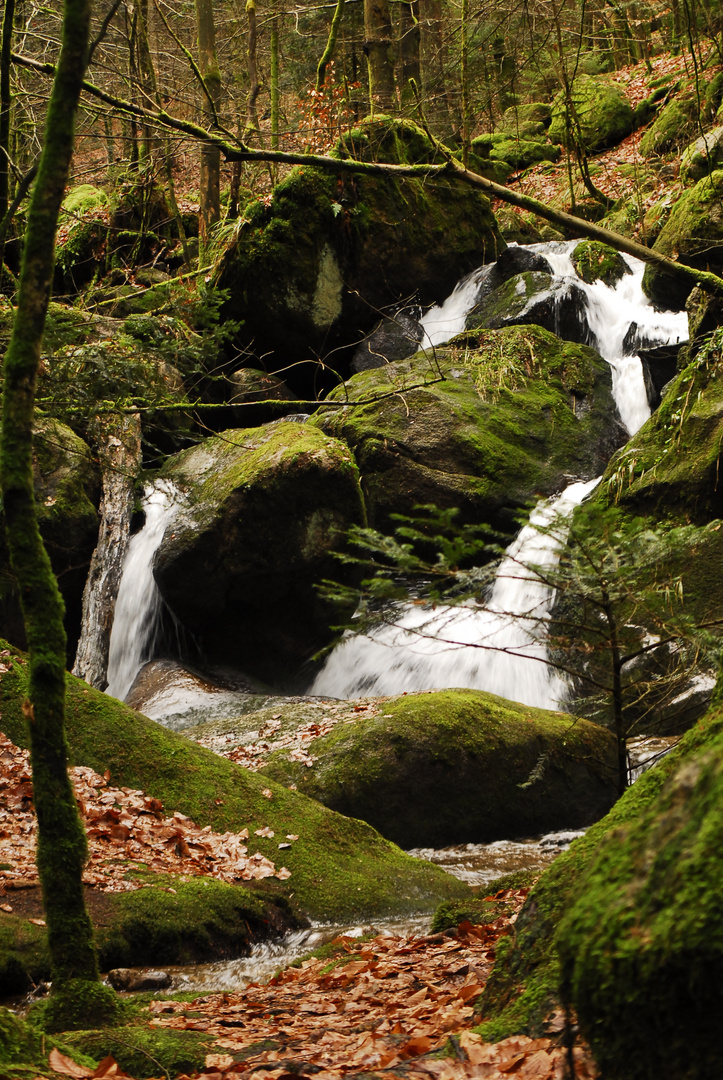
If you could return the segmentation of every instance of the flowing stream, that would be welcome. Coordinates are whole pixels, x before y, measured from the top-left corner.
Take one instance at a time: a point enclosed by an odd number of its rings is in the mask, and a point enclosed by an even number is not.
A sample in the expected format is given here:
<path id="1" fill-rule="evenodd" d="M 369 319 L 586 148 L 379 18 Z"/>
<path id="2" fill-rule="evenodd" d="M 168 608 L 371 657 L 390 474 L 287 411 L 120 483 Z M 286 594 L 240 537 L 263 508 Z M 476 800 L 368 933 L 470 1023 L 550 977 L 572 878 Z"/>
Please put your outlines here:
<path id="1" fill-rule="evenodd" d="M 567 535 L 562 522 L 596 485 L 598 480 L 571 484 L 557 500 L 542 500 L 503 558 L 490 597 L 484 608 L 464 606 L 438 608 L 432 613 L 424 607 L 400 604 L 391 622 L 365 635 L 348 634 L 329 656 L 309 692 L 340 698 L 398 693 L 448 687 L 464 687 L 484 690 L 527 705 L 557 710 L 566 697 L 566 682 L 546 662 L 545 623 L 554 599 L 553 591 L 525 565 L 547 566 L 556 563 Z M 571 258 L 576 241 L 534 245 L 530 248 L 545 257 L 553 271 L 552 287 L 559 301 L 573 285 L 583 292 L 591 341 L 612 369 L 612 390 L 620 416 L 631 435 L 651 416 L 641 361 L 637 355 L 625 355 L 624 341 L 633 323 L 637 327 L 635 338 L 649 347 L 681 341 L 687 337 L 687 313 L 659 313 L 650 305 L 642 290 L 644 263 L 625 255 L 630 270 L 613 289 L 600 281 L 588 286 L 577 276 Z M 421 321 L 429 347 L 438 345 L 464 330 L 466 318 L 476 303 L 487 270 L 483 267 L 464 278 L 445 302 L 430 309 Z"/>

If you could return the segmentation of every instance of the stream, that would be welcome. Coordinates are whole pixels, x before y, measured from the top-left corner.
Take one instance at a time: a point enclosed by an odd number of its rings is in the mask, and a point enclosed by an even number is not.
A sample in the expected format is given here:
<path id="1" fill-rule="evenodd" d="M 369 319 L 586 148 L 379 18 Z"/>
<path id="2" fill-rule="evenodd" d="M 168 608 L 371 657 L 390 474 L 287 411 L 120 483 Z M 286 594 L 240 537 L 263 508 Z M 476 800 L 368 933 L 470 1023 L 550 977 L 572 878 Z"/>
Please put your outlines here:
<path id="1" fill-rule="evenodd" d="M 575 480 L 558 496 L 541 500 L 503 557 L 485 605 L 438 608 L 431 614 L 418 606 L 400 604 L 395 622 L 365 636 L 350 634 L 333 650 L 308 691 L 312 695 L 341 699 L 385 695 L 451 686 L 481 689 L 529 705 L 558 710 L 568 694 L 565 679 L 546 663 L 545 623 L 554 599 L 553 591 L 523 564 L 555 565 L 567 535 L 565 522 L 600 480 Z M 576 275 L 571 259 L 575 241 L 533 245 L 550 262 L 557 297 L 573 286 L 584 293 L 590 341 L 612 368 L 613 393 L 620 417 L 632 436 L 650 415 L 642 364 L 637 355 L 626 355 L 625 337 L 648 349 L 687 338 L 686 313 L 658 313 L 650 306 L 642 291 L 643 262 L 624 256 L 631 271 L 612 289 L 599 281 L 588 286 Z M 153 578 L 153 560 L 165 532 L 183 505 L 183 495 L 166 480 L 149 485 L 144 496 L 145 527 L 132 538 L 124 564 L 110 645 L 107 693 L 125 700 L 142 666 L 156 655 L 162 602 Z M 441 850 L 417 849 L 409 854 L 433 862 L 470 885 L 483 889 L 500 876 L 522 870 L 542 870 L 581 833 L 568 832 L 483 844 L 465 844 Z M 370 926 L 315 926 L 277 941 L 260 944 L 247 959 L 169 969 L 175 989 L 197 991 L 226 990 L 269 977 L 278 969 L 341 933 L 358 935 L 372 930 Z M 476 303 L 484 267 L 463 279 L 444 303 L 429 310 L 421 321 L 428 346 L 440 345 L 464 329 L 466 317 Z M 159 713 L 193 711 L 196 724 L 202 718 L 206 702 L 210 715 L 237 706 L 237 694 L 219 687 L 205 691 L 189 676 L 186 689 L 178 683 Z M 643 740 L 635 750 L 632 764 L 637 776 L 676 740 Z M 429 927 L 429 914 L 408 920 L 384 920 L 373 923 L 377 933 L 425 933 Z"/>

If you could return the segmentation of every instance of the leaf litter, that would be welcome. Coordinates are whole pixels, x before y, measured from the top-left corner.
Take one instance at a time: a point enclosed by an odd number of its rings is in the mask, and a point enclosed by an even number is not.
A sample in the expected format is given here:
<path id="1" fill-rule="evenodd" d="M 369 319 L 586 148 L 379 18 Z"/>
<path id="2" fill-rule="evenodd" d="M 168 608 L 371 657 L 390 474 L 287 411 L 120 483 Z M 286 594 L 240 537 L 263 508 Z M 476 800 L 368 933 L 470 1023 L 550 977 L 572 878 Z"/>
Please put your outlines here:
<path id="1" fill-rule="evenodd" d="M 457 929 L 430 936 L 379 935 L 362 943 L 348 936 L 334 939 L 342 957 L 332 960 L 313 957 L 280 973 L 266 985 L 252 983 L 237 992 L 201 996 L 192 1002 L 156 1001 L 149 1005 L 155 1027 L 203 1032 L 214 1042 L 199 1080 L 288 1080 L 301 1073 L 313 1073 L 317 1080 L 338 1080 L 355 1074 L 401 1076 L 414 1080 L 466 1080 L 470 1078 L 537 1080 L 567 1080 L 567 1053 L 559 1044 L 563 1024 L 560 1011 L 549 1018 L 548 1037 L 515 1036 L 491 1045 L 470 1028 L 481 1019 L 474 1011 L 492 966 L 497 942 L 507 933 L 529 889 L 503 891 L 490 898 L 504 903 L 506 913 L 481 926 L 463 922 Z M 574 1047 L 576 1080 L 592 1080 L 597 1074 L 590 1053 L 584 1046 Z M 454 1056 L 431 1057 L 436 1051 L 451 1051 Z"/>
<path id="2" fill-rule="evenodd" d="M 127 876 L 129 862 L 155 873 L 210 877 L 230 883 L 271 878 L 285 880 L 291 876 L 288 868 L 280 867 L 258 852 L 251 854 L 244 841 L 249 839 L 249 831 L 215 833 L 210 826 L 201 827 L 179 812 L 166 817 L 161 801 L 135 789 L 111 787 L 109 773 L 104 777 L 88 767 L 74 767 L 69 772 L 88 839 L 89 859 L 83 875 L 84 883 L 104 892 L 121 892 L 147 887 L 147 883 Z M 39 883 L 35 863 L 37 826 L 33 806 L 32 775 L 28 752 L 16 746 L 0 732 L 0 839 L 3 851 L 0 872 L 0 896 L 10 890 L 34 886 Z M 264 827 L 255 832 L 264 837 L 274 836 L 271 829 Z M 11 905 L 3 904 L 0 910 L 7 911 Z"/>

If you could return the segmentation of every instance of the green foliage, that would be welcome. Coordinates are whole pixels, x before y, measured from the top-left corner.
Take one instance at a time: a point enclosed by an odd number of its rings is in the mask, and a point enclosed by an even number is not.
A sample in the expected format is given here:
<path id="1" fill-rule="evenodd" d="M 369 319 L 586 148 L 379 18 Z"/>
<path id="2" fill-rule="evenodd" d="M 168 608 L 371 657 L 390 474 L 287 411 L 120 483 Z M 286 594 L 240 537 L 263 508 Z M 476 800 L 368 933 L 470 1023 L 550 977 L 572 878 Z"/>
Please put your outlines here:
<path id="1" fill-rule="evenodd" d="M 50 999 L 40 1007 L 35 1017 L 36 1023 L 45 1031 L 51 1033 L 84 1029 L 91 1027 L 103 1027 L 115 1024 L 122 1018 L 124 1011 L 123 1004 L 111 987 L 85 979 L 78 978 L 65 981 L 59 988 L 54 987 Z"/>

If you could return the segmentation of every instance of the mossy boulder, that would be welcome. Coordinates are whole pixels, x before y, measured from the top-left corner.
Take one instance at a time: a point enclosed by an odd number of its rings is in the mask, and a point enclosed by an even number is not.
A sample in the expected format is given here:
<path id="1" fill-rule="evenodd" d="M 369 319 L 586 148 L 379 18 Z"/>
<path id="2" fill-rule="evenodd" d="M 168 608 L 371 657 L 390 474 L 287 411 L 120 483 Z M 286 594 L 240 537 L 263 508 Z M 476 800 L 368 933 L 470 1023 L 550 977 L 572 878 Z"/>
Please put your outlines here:
<path id="1" fill-rule="evenodd" d="M 475 153 L 491 160 L 501 160 L 515 170 L 523 169 L 543 161 L 555 162 L 559 159 L 561 151 L 559 146 L 548 142 L 543 131 L 542 138 L 534 139 L 513 134 L 502 133 L 482 135 L 473 140 L 472 148 Z"/>
<path id="2" fill-rule="evenodd" d="M 98 465 L 88 445 L 68 427 L 56 420 L 45 419 L 35 423 L 33 457 L 35 499 L 41 533 L 62 593 L 66 610 L 66 626 L 69 636 L 69 655 L 73 651 L 79 623 L 83 591 L 92 553 L 96 544 L 99 524 L 98 505 L 100 490 L 100 479 Z M 19 647 L 24 647 L 26 641 L 15 578 L 10 566 L 3 525 L 0 535 L 0 632 Z"/>
<path id="3" fill-rule="evenodd" d="M 109 769 L 113 784 L 144 790 L 162 801 L 167 814 L 178 810 L 196 822 L 222 832 L 248 828 L 260 853 L 291 870 L 289 881 L 238 886 L 241 907 L 250 905 L 250 897 L 292 897 L 296 910 L 316 919 L 333 920 L 433 909 L 436 903 L 466 895 L 467 887 L 431 865 L 409 857 L 365 823 L 340 816 L 303 795 L 242 768 L 150 720 L 121 703 L 67 675 L 67 734 L 72 764 L 89 766 L 102 773 Z M 167 893 L 163 898 L 150 889 L 131 894 L 127 917 L 132 928 L 134 911 L 148 919 L 156 902 L 159 909 L 158 925 L 169 924 L 168 936 L 201 934 L 209 907 L 203 900 L 205 885 L 191 881 L 189 895 L 180 901 Z M 22 710 L 28 689 L 26 658 L 16 653 L 0 683 L 0 707 L 4 732 L 18 745 L 29 746 L 28 724 Z M 296 834 L 300 840 L 281 854 L 278 849 L 279 835 Z M 108 963 L 128 965 L 128 954 L 118 950 Z M 253 835 L 255 829 L 269 826 L 277 835 L 273 838 Z M 220 913 L 221 898 L 212 905 Z M 166 931 L 156 939 L 162 944 Z M 173 909 L 177 910 L 174 930 Z"/>
<path id="4" fill-rule="evenodd" d="M 509 134 L 525 136 L 525 129 L 531 131 L 533 126 L 544 131 L 550 125 L 552 117 L 550 104 L 545 102 L 530 102 L 513 106 L 504 111 L 498 125 L 500 130 Z"/>
<path id="5" fill-rule="evenodd" d="M 246 210 L 245 220 L 221 258 L 215 282 L 231 294 L 224 310 L 244 323 L 240 336 L 260 355 L 264 354 L 268 369 L 274 371 L 290 360 L 308 361 L 341 345 L 351 345 L 376 322 L 377 312 L 416 293 L 424 303 L 444 299 L 464 273 L 495 257 L 504 247 L 486 197 L 468 187 L 447 180 L 413 179 L 325 173 L 305 166 L 295 169 L 274 191 L 270 201 L 258 201 Z M 435 160 L 436 150 L 415 124 L 384 119 L 367 121 L 348 136 L 335 153 L 396 163 L 421 163 Z M 312 384 L 311 367 L 308 378 L 297 370 L 288 375 L 294 389 Z M 340 353 L 330 362 L 344 366 Z"/>
<path id="6" fill-rule="evenodd" d="M 645 157 L 665 154 L 685 145 L 694 133 L 699 115 L 699 101 L 694 89 L 688 88 L 664 106 L 642 138 L 640 144 L 640 153 Z"/>
<path id="7" fill-rule="evenodd" d="M 717 126 L 702 135 L 688 146 L 681 156 L 679 177 L 686 183 L 695 183 L 706 176 L 723 163 L 723 126 Z"/>
<path id="8" fill-rule="evenodd" d="M 108 205 L 108 197 L 104 190 L 89 184 L 83 184 L 72 187 L 63 201 L 62 208 L 67 214 L 82 215 L 89 211 Z"/>
<path id="9" fill-rule="evenodd" d="M 604 841 L 621 830 L 623 835 L 638 821 L 651 820 L 652 808 L 668 780 L 702 749 L 714 748 L 717 757 L 723 744 L 723 710 L 718 706 L 707 713 L 664 760 L 645 774 L 618 800 L 609 813 L 559 856 L 534 887 L 509 936 L 497 949 L 495 965 L 478 1006 L 478 1016 L 485 1019 L 476 1030 L 493 1042 L 516 1033 L 539 1035 L 547 1032 L 547 1022 L 560 1005 L 560 964 L 555 935 L 566 912 L 588 892 L 587 873 Z M 638 1009 L 629 1005 L 615 1008 L 615 1016 L 620 1018 L 625 1007 L 630 1011 L 624 1027 L 628 1030 L 635 1024 L 639 1043 L 633 1061 L 650 1052 L 651 1061 L 657 1062 L 656 1040 L 663 1037 L 663 1026 L 655 1019 L 637 1024 Z M 639 966 L 632 982 L 616 983 L 613 978 L 608 985 L 620 987 L 618 1001 L 638 1002 L 637 978 L 644 972 Z M 627 1074 L 621 1062 L 620 1071 L 612 1070 L 607 1075 L 624 1078 L 631 1077 L 685 1076 L 702 1074 L 669 1072 L 667 1068 Z M 620 954 L 645 948 L 646 933 L 633 931 L 620 945 Z M 629 880 L 612 902 L 618 912 L 638 890 Z M 686 1037 L 689 1014 L 685 1013 L 679 1024 L 675 1017 L 665 1015 L 664 1023 Z M 601 1014 L 588 1021 L 588 1035 L 596 1044 L 595 1023 L 606 1024 Z M 640 919 L 654 918 L 653 904 L 639 908 Z M 684 997 L 691 989 L 686 975 L 681 976 L 680 994 Z M 683 887 L 686 896 L 696 888 L 695 881 L 687 877 Z M 598 940 L 599 926 L 591 930 L 590 947 Z M 658 909 L 661 923 L 667 922 L 665 906 Z M 679 878 L 671 861 L 670 866 L 671 881 Z M 656 1033 L 651 1038 L 640 1038 L 643 1031 Z M 666 1032 L 665 1040 L 675 1041 L 675 1035 Z M 687 916 L 694 919 L 696 908 L 690 908 Z M 643 882 L 646 875 L 652 867 L 642 868 Z M 613 1033 L 611 1047 L 617 1046 Z M 717 1075 L 717 1069 L 704 1075 Z"/>
<path id="10" fill-rule="evenodd" d="M 701 180 L 678 199 L 653 246 L 654 250 L 684 264 L 719 274 L 723 273 L 723 170 L 717 170 Z M 684 306 L 693 285 L 674 277 L 648 263 L 643 280 L 643 288 L 651 300 L 661 308 L 679 310 Z"/>
<path id="11" fill-rule="evenodd" d="M 357 467 L 347 446 L 310 425 L 279 421 L 259 429 L 229 430 L 167 460 L 161 473 L 188 491 L 188 505 L 167 532 L 156 556 L 155 576 L 166 603 L 185 628 L 202 642 L 205 656 L 278 683 L 292 678 L 297 669 L 330 638 L 331 610 L 318 596 L 314 586 L 323 578 L 339 574 L 333 554 L 343 543 L 347 527 L 365 521 Z"/>
<path id="12" fill-rule="evenodd" d="M 277 751 L 262 772 L 281 783 L 295 782 L 299 790 L 329 807 L 373 824 L 382 834 L 405 847 L 437 847 L 466 842 L 483 842 L 589 824 L 608 810 L 615 797 L 615 748 L 611 734 L 583 721 L 513 703 L 476 690 L 449 690 L 396 697 L 385 700 L 383 714 L 336 727 L 330 734 L 314 741 L 312 768 L 290 759 L 286 750 Z M 539 778 L 529 781 L 541 757 L 546 761 Z"/>
<path id="13" fill-rule="evenodd" d="M 574 1008 L 603 1074 L 626 1080 L 652 1080 L 663 1075 L 670 1080 L 706 1080 L 723 1072 L 723 1057 L 718 1018 L 723 1007 L 723 899 L 720 888 L 723 857 L 723 738 L 719 736 L 698 752 L 677 760 L 657 794 L 634 820 L 624 821 L 605 835 L 578 886 L 557 935 L 563 996 Z"/>
<path id="14" fill-rule="evenodd" d="M 505 241 L 510 244 L 515 243 L 521 245 L 539 243 L 542 239 L 542 235 L 532 215 L 526 215 L 511 207 L 498 209 L 496 214 L 499 230 Z"/>
<path id="15" fill-rule="evenodd" d="M 614 287 L 625 275 L 633 273 L 620 253 L 612 248 L 598 241 L 582 240 L 576 245 L 572 257 L 572 261 L 577 273 L 586 283 L 591 284 L 598 280 L 603 281 L 607 286 Z"/>
<path id="16" fill-rule="evenodd" d="M 614 415 L 609 368 L 594 350 L 563 341 L 536 325 L 470 333 L 431 356 L 422 355 L 357 374 L 329 398 L 343 407 L 321 411 L 309 422 L 351 446 L 360 471 L 370 521 L 377 527 L 387 527 L 391 512 L 411 513 L 418 504 L 459 507 L 463 520 L 485 521 L 508 531 L 516 531 L 515 514 L 532 500 L 562 488 L 571 473 L 592 478 L 607 459 L 610 449 L 625 437 L 610 418 Z"/>
<path id="17" fill-rule="evenodd" d="M 572 98 L 575 114 L 572 130 L 576 130 L 579 123 L 579 132 L 576 137 L 580 139 L 583 149 L 591 153 L 598 152 L 619 142 L 632 132 L 634 125 L 633 110 L 621 89 L 604 78 L 582 75 L 575 80 L 572 92 Z M 550 141 L 573 146 L 568 130 L 564 92 L 561 91 L 552 102 L 551 122 L 548 133 Z"/>

